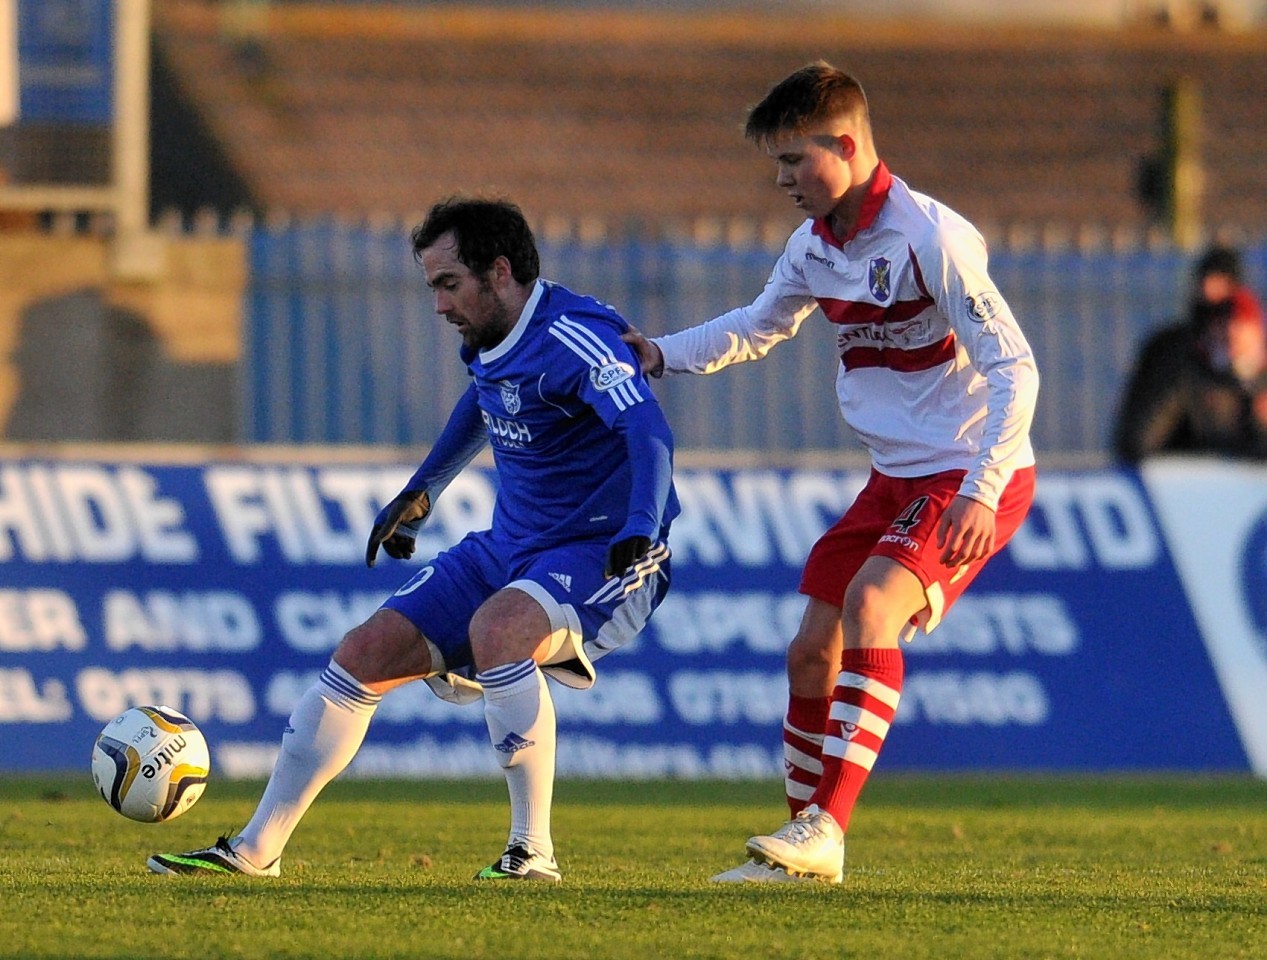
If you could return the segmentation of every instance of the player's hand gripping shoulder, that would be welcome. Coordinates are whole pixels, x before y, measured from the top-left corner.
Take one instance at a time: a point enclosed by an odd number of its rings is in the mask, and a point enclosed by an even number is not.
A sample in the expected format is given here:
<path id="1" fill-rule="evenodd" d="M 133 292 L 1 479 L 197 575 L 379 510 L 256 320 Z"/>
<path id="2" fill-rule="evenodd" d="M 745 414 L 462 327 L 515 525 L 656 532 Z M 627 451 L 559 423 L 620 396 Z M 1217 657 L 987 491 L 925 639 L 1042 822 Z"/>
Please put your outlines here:
<path id="1" fill-rule="evenodd" d="M 647 554 L 651 546 L 651 541 L 648 537 L 635 535 L 617 541 L 610 545 L 606 558 L 604 574 L 605 578 L 621 577 L 640 560 Z"/>
<path id="2" fill-rule="evenodd" d="M 388 556 L 401 560 L 409 559 L 415 551 L 416 536 L 421 524 L 431 511 L 431 498 L 427 491 L 405 490 L 398 494 L 377 516 L 369 536 L 366 555 L 367 566 L 374 567 L 380 545 Z"/>
<path id="3" fill-rule="evenodd" d="M 621 340 L 630 345 L 638 360 L 643 376 L 658 378 L 662 376 L 664 371 L 664 356 L 659 347 L 649 339 L 640 330 L 629 324 L 627 329 L 621 336 Z"/>

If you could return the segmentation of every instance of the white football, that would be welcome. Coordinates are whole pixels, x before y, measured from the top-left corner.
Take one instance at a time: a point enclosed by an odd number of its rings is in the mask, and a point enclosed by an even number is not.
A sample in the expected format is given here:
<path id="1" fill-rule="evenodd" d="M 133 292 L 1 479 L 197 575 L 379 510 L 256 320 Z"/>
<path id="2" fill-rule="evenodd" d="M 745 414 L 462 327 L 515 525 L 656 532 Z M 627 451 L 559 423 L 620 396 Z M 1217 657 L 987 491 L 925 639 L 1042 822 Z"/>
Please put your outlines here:
<path id="1" fill-rule="evenodd" d="M 92 775 L 100 795 L 113 809 L 129 819 L 149 823 L 158 823 L 176 818 L 190 809 L 204 793 L 210 770 L 209 750 L 205 738 L 193 722 L 174 709 L 164 706 L 140 706 L 130 708 L 108 723 L 97 738 L 92 751 Z"/>

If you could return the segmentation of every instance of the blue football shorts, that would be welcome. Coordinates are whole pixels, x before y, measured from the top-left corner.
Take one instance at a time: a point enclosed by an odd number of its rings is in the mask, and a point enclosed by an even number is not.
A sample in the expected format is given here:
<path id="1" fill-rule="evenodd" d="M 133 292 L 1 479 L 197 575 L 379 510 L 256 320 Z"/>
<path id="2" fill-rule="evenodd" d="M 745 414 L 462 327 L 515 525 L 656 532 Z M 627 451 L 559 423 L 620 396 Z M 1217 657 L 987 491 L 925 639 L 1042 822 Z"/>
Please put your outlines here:
<path id="1" fill-rule="evenodd" d="M 466 703 L 478 697 L 468 629 L 472 617 L 481 604 L 500 589 L 511 586 L 532 596 L 547 613 L 552 631 L 549 651 L 541 666 L 548 675 L 569 686 L 585 690 L 594 683 L 593 662 L 631 640 L 640 631 L 664 597 L 670 584 L 670 553 L 665 542 L 654 543 L 648 555 L 622 577 L 604 578 L 603 571 L 608 545 L 606 540 L 578 541 L 515 558 L 508 546 L 494 539 L 489 530 L 469 533 L 464 539 L 423 566 L 381 606 L 399 612 L 417 626 L 429 644 L 437 675 L 426 682 L 443 699 Z"/>

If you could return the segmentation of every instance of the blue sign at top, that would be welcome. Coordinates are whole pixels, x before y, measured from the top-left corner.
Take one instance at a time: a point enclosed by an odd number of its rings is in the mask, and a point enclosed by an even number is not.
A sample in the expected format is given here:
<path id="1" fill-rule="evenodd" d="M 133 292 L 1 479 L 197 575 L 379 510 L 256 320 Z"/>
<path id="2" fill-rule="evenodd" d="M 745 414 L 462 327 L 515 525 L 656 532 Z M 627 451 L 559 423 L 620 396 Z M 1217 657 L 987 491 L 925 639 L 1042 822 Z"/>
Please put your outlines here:
<path id="1" fill-rule="evenodd" d="M 20 85 L 20 122 L 104 125 L 111 123 L 113 111 L 113 0 L 18 0 L 19 81 Z"/>

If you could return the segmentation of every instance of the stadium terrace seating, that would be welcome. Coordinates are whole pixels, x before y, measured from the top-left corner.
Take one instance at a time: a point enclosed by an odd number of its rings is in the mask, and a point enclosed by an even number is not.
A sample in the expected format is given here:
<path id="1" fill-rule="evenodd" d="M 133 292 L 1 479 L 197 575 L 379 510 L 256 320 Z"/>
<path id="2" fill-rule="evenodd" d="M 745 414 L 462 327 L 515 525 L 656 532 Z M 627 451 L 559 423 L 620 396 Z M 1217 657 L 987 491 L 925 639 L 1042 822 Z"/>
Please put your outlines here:
<path id="1" fill-rule="evenodd" d="M 1207 220 L 1211 224 L 1255 233 L 1267 219 L 1267 166 L 1259 159 L 1266 140 L 1267 38 L 1258 35 L 1172 34 L 1142 29 L 1114 32 L 877 24 L 822 14 L 821 24 L 757 13 L 617 14 L 578 9 L 322 6 L 275 4 L 248 27 L 222 19 L 214 5 L 184 0 L 155 5 L 157 40 L 187 101 L 194 104 L 260 208 L 306 215 L 320 213 L 413 215 L 442 194 L 483 189 L 513 196 L 532 214 L 622 222 L 713 217 L 795 222 L 796 215 L 773 184 L 773 167 L 740 133 L 745 111 L 778 77 L 819 56 L 856 73 L 869 91 L 881 153 L 899 175 L 985 225 L 1022 221 L 1145 225 L 1148 218 L 1135 193 L 1140 158 L 1160 148 L 1161 90 L 1180 76 L 1197 81 L 1202 97 Z"/>

